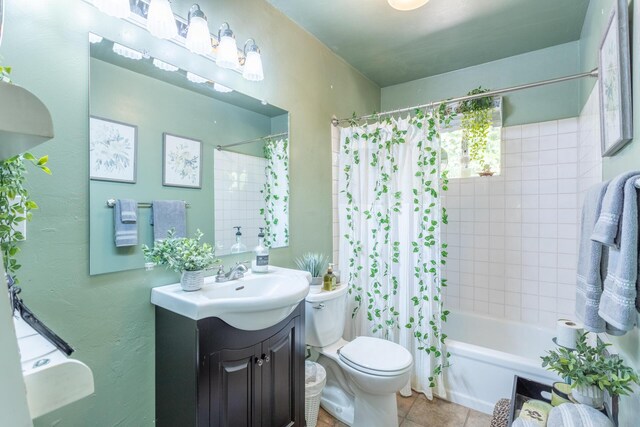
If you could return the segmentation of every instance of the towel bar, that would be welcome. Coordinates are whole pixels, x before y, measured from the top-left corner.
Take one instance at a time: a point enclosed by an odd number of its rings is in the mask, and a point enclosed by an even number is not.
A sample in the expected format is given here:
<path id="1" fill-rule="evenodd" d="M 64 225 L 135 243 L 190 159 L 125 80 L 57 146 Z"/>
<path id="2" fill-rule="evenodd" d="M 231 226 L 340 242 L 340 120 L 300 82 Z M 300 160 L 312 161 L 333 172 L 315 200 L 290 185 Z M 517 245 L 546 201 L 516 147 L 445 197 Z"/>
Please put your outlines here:
<path id="1" fill-rule="evenodd" d="M 138 204 L 138 208 L 151 208 L 153 204 L 149 202 L 139 202 Z M 116 201 L 115 199 L 108 199 L 106 202 L 106 206 L 112 209 L 115 205 Z M 191 205 L 192 204 L 185 202 L 185 207 L 190 209 Z"/>

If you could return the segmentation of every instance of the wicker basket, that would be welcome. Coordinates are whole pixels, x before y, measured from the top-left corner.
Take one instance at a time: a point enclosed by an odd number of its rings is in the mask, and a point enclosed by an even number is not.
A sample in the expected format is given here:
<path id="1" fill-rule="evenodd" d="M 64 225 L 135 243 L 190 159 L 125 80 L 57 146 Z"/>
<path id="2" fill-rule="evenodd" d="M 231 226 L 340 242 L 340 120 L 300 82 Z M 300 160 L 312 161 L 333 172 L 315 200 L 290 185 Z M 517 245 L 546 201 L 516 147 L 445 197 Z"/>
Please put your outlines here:
<path id="1" fill-rule="evenodd" d="M 315 427 L 317 423 L 320 406 L 320 403 L 322 391 L 326 383 L 326 371 L 322 366 L 314 362 L 307 361 L 305 364 L 305 409 L 306 427 Z"/>

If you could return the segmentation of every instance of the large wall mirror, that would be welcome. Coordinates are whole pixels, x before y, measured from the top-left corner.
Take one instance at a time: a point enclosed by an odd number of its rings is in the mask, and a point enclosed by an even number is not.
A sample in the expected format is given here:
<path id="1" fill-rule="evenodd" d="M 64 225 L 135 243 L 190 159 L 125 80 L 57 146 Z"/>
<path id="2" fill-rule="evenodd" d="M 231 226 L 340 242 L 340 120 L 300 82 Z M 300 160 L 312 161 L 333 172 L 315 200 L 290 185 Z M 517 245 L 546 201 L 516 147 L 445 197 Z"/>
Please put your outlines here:
<path id="1" fill-rule="evenodd" d="M 288 246 L 288 222 L 289 115 L 287 111 L 235 91 L 146 54 L 144 49 L 119 44 L 90 33 L 89 171 L 90 181 L 90 274 L 99 274 L 145 267 L 141 244 L 152 245 L 161 227 L 153 223 L 153 201 L 181 201 L 185 203 L 186 234 L 191 236 L 199 229 L 204 233 L 203 240 L 215 245 L 217 256 L 251 250 L 257 245 L 259 229 L 264 228 L 265 240 L 271 248 Z M 127 199 L 137 202 L 135 226 L 121 228 L 113 201 Z M 137 233 L 136 244 L 127 245 L 127 237 L 132 229 Z"/>

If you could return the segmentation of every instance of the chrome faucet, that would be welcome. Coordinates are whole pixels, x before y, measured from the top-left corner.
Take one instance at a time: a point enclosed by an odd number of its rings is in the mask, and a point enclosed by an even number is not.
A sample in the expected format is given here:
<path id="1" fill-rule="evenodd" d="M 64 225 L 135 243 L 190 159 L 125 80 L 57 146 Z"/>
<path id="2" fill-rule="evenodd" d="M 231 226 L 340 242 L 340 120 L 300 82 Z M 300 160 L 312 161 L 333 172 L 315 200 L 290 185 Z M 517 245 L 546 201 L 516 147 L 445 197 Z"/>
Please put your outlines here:
<path id="1" fill-rule="evenodd" d="M 233 267 L 226 273 L 224 271 L 224 266 L 222 265 L 220 266 L 218 271 L 215 277 L 215 281 L 218 283 L 235 280 L 242 278 L 247 271 L 248 273 L 248 268 L 242 263 L 238 263 Z"/>

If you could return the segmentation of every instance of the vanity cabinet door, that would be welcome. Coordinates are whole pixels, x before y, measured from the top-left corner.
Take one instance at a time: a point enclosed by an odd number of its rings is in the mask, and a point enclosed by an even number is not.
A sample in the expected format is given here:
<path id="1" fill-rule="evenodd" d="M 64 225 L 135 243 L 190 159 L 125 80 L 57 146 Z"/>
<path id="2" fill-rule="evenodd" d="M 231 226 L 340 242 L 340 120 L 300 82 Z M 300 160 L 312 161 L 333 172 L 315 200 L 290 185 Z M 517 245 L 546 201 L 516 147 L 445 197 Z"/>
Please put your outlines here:
<path id="1" fill-rule="evenodd" d="M 215 427 L 257 427 L 261 425 L 261 398 L 260 393 L 261 387 L 263 366 L 264 362 L 259 363 L 262 347 L 260 343 L 243 349 L 235 350 L 223 350 L 215 352 L 210 355 L 209 373 L 210 386 L 209 425 Z"/>
<path id="2" fill-rule="evenodd" d="M 286 327 L 263 343 L 263 357 L 265 361 L 262 374 L 262 427 L 277 427 L 300 426 L 304 425 L 303 415 L 297 410 L 301 403 L 301 381 L 303 381 L 299 374 L 300 365 L 304 363 L 303 353 L 298 351 L 299 327 L 300 318 L 296 317 L 289 322 Z"/>

